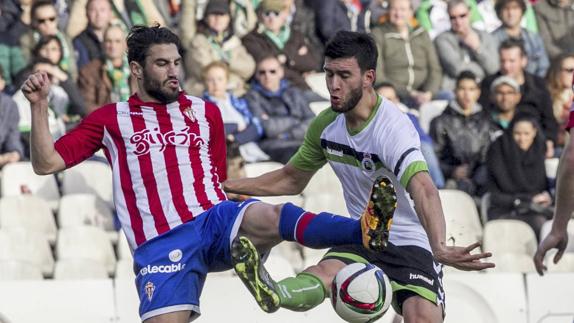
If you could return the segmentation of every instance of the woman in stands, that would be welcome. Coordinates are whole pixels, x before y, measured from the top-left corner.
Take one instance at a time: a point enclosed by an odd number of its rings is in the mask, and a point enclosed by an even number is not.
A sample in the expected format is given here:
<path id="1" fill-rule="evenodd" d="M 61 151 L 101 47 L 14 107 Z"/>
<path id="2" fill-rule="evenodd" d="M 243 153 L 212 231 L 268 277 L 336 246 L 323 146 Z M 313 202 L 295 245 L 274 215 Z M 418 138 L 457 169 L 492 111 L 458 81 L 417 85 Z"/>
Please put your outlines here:
<path id="1" fill-rule="evenodd" d="M 488 211 L 488 220 L 499 219 L 515 219 L 524 221 L 531 226 L 538 238 L 540 229 L 546 220 L 552 217 L 552 198 L 547 190 L 548 186 L 544 163 L 545 159 L 545 140 L 535 119 L 527 115 L 517 115 L 505 133 L 490 146 L 487 155 L 487 167 L 490 175 L 489 188 L 491 195 L 491 204 Z"/>
<path id="2" fill-rule="evenodd" d="M 565 143 L 566 132 L 565 127 L 569 117 L 570 109 L 574 96 L 571 86 L 574 72 L 574 53 L 561 55 L 553 61 L 548 71 L 546 78 L 547 83 L 552 99 L 554 115 L 559 125 L 558 129 L 557 148 L 556 155 L 559 156 Z"/>

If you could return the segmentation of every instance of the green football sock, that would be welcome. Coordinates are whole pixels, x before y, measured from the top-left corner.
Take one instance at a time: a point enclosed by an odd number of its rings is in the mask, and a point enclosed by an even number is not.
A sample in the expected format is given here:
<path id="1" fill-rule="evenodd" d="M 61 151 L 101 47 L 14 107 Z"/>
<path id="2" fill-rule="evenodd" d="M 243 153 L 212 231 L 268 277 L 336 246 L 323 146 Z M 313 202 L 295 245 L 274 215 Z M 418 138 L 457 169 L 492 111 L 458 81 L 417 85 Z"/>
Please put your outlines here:
<path id="1" fill-rule="evenodd" d="M 277 282 L 277 289 L 278 289 L 281 302 L 281 307 L 295 311 L 306 311 L 322 303 L 326 295 L 326 291 L 322 281 L 316 276 L 309 273 L 303 272 L 294 277 L 290 277 Z"/>

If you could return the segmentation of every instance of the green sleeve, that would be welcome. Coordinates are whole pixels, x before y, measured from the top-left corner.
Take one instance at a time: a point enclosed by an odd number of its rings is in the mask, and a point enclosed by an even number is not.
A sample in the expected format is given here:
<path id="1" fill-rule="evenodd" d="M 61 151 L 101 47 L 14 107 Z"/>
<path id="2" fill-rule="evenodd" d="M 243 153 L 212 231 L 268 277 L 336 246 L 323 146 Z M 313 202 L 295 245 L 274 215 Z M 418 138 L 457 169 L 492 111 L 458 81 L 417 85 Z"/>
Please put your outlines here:
<path id="1" fill-rule="evenodd" d="M 321 168 L 326 162 L 326 157 L 321 146 L 321 135 L 326 127 L 335 120 L 338 114 L 329 109 L 326 109 L 317 116 L 311 123 L 306 133 L 303 143 L 299 148 L 296 154 L 290 159 L 289 164 L 300 170 L 314 172 Z"/>
<path id="2" fill-rule="evenodd" d="M 411 179 L 415 174 L 419 172 L 424 171 L 428 172 L 428 167 L 426 163 L 422 161 L 415 161 L 408 166 L 401 177 L 400 180 L 401 185 L 406 189 Z"/>

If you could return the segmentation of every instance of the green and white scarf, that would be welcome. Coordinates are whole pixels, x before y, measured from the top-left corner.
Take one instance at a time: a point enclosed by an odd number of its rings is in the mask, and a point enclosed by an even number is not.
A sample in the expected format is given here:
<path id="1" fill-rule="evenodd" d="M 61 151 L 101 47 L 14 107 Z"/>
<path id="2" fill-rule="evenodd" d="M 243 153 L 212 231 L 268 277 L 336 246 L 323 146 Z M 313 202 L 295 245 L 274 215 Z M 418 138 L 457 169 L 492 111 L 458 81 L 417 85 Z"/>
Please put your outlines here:
<path id="1" fill-rule="evenodd" d="M 288 27 L 287 25 L 282 27 L 279 33 L 280 34 L 275 34 L 271 31 L 265 28 L 263 32 L 279 49 L 283 50 L 288 40 L 289 40 L 291 31 L 289 25 Z"/>
<path id="2" fill-rule="evenodd" d="M 126 56 L 124 55 L 122 66 L 118 68 L 114 67 L 111 60 L 106 60 L 106 71 L 112 83 L 112 88 L 110 96 L 112 102 L 128 101 L 127 100 L 131 94 L 129 82 L 130 72 L 128 61 Z"/>

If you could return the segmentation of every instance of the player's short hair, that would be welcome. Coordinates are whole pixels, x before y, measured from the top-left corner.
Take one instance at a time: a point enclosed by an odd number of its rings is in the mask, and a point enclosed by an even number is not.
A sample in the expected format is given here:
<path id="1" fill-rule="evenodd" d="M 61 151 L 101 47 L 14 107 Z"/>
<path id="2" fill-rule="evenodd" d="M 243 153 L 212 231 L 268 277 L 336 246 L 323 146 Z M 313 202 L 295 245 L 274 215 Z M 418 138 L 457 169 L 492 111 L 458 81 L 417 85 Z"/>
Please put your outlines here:
<path id="1" fill-rule="evenodd" d="M 145 65 L 145 60 L 152 45 L 163 44 L 175 44 L 179 53 L 183 58 L 183 49 L 179 37 L 169 29 L 156 24 L 156 25 L 150 27 L 146 26 L 138 25 L 132 27 L 128 36 L 127 35 L 128 57 L 128 62 L 134 61 L 143 66 Z"/>
<path id="2" fill-rule="evenodd" d="M 325 56 L 330 59 L 347 58 L 356 58 L 358 64 L 362 73 L 369 69 L 376 70 L 376 67 L 378 55 L 376 44 L 373 38 L 368 34 L 359 32 L 343 31 L 339 31 L 328 42 L 325 49 Z"/>
<path id="3" fill-rule="evenodd" d="M 523 14 L 524 14 L 527 8 L 524 0 L 497 0 L 494 7 L 496 14 L 499 19 L 501 19 L 501 13 L 504 8 L 509 4 L 513 2 L 517 3 L 521 9 Z"/>
<path id="4" fill-rule="evenodd" d="M 521 39 L 509 38 L 505 40 L 499 45 L 499 53 L 503 52 L 502 51 L 502 50 L 506 50 L 514 48 L 518 48 L 522 57 L 526 57 L 526 52 L 525 50 L 524 43 Z"/>
<path id="5" fill-rule="evenodd" d="M 226 62 L 219 60 L 217 60 L 210 63 L 203 68 L 201 74 L 202 80 L 205 81 L 208 72 L 213 69 L 216 68 L 221 68 L 225 73 L 227 79 L 229 79 L 229 73 L 230 75 L 229 67 Z"/>
<path id="6" fill-rule="evenodd" d="M 471 80 L 477 84 L 477 85 L 480 83 L 476 75 L 476 74 L 469 70 L 465 70 L 461 72 L 460 72 L 456 79 L 456 88 L 458 88 L 459 84 L 464 80 Z"/>

